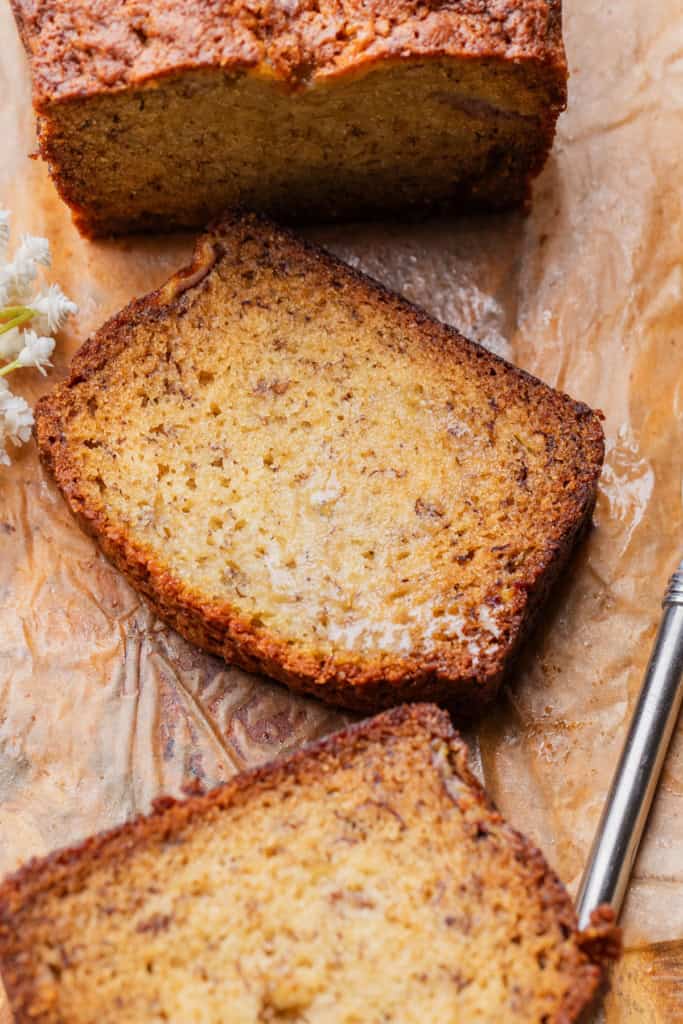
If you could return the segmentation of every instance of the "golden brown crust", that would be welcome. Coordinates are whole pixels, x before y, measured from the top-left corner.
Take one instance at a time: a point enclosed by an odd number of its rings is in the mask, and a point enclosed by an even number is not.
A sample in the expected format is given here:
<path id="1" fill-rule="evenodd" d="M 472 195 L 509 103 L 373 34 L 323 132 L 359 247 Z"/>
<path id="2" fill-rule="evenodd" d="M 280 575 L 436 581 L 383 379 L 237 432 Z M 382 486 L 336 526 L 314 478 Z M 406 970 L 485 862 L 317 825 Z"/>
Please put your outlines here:
<path id="1" fill-rule="evenodd" d="M 603 456 L 603 432 L 596 414 L 487 352 L 328 254 L 251 215 L 223 220 L 197 247 L 193 264 L 156 292 L 129 305 L 86 342 L 74 358 L 69 378 L 39 403 L 36 412 L 36 434 L 43 462 L 54 476 L 80 524 L 97 538 L 105 554 L 146 597 L 159 616 L 192 642 L 250 671 L 261 671 L 295 689 L 352 709 L 375 710 L 408 700 L 435 700 L 447 703 L 461 716 L 474 714 L 493 697 L 545 597 L 591 517 Z M 489 378 L 502 374 L 501 395 L 528 402 L 530 392 L 547 414 L 549 423 L 560 422 L 564 432 L 576 437 L 576 461 L 545 548 L 516 579 L 516 592 L 499 619 L 502 641 L 495 652 L 484 652 L 474 676 L 459 653 L 409 656 L 391 664 L 361 659 L 341 663 L 332 656 L 323 661 L 304 649 L 298 649 L 264 628 L 257 630 L 233 607 L 204 598 L 170 575 L 167 567 L 108 518 L 86 493 L 62 425 L 67 420 L 73 390 L 119 353 L 139 323 L 182 317 L 192 298 L 184 283 L 203 274 L 232 233 L 251 229 L 273 237 L 289 248 L 293 259 L 307 259 L 327 276 L 330 287 L 340 276 L 360 294 L 419 332 L 419 343 L 428 348 L 433 360 L 467 359 L 475 372 Z"/>
<path id="2" fill-rule="evenodd" d="M 165 75 L 207 67 L 235 70 L 259 67 L 294 88 L 324 77 L 355 74 L 380 61 L 420 57 L 480 58 L 533 63 L 547 70 L 558 111 L 566 100 L 566 61 L 561 37 L 561 0 L 448 0 L 444 3 L 374 0 L 370 6 L 357 0 L 326 0 L 285 5 L 270 0 L 255 7 L 244 0 L 154 0 L 146 4 L 133 0 L 112 5 L 90 0 L 12 0 L 15 16 L 33 68 L 35 109 L 43 113 L 48 104 L 138 86 Z"/>
<path id="3" fill-rule="evenodd" d="M 498 209 L 528 203 L 532 181 L 543 167 L 552 145 L 557 118 L 566 105 L 567 66 L 561 36 L 561 0 L 390 0 L 309 0 L 285 5 L 272 0 L 253 6 L 246 0 L 122 2 L 113 5 L 91 0 L 12 0 L 16 20 L 31 64 L 40 149 L 62 198 L 72 208 L 79 231 L 90 237 L 136 231 L 200 226 L 221 207 L 245 203 L 264 212 L 294 221 L 372 218 L 392 211 L 422 216 L 427 212 L 475 207 Z M 302 93 L 335 80 L 340 86 L 373 71 L 443 62 L 481 64 L 490 79 L 513 68 L 525 68 L 520 80 L 523 108 L 532 96 L 534 113 L 474 100 L 487 109 L 490 144 L 486 166 L 446 176 L 443 168 L 429 185 L 400 185 L 387 169 L 387 188 L 379 187 L 376 172 L 367 171 L 372 188 L 346 199 L 313 177 L 304 197 L 279 199 L 251 181 L 248 192 L 227 190 L 202 201 L 175 193 L 161 202 L 155 170 L 150 164 L 142 193 L 134 198 L 122 188 L 117 202 L 83 169 L 83 147 L 92 134 L 90 160 L 108 163 L 91 152 L 104 149 L 118 175 L 117 163 L 140 162 L 117 137 L 118 115 L 93 113 L 87 103 L 123 93 L 143 110 L 148 92 L 168 82 L 177 84 L 213 73 L 217 83 L 247 74 L 285 93 Z M 517 118 L 518 131 L 513 144 L 495 142 L 502 118 Z M 209 179 L 212 163 L 242 165 L 242 154 L 207 157 Z M 79 112 L 71 126 L 60 115 L 67 106 Z M 204 122 L 200 121 L 194 144 L 202 146 Z M 513 103 L 517 86 L 505 92 Z M 280 189 L 288 193 L 286 175 Z"/>
<path id="4" fill-rule="evenodd" d="M 505 823 L 468 767 L 467 748 L 452 727 L 447 714 L 430 705 L 400 706 L 328 737 L 287 758 L 239 776 L 211 792 L 182 801 L 166 798 L 158 799 L 150 816 L 141 816 L 110 831 L 90 838 L 78 845 L 30 862 L 0 885 L 0 968 L 17 1024 L 52 1024 L 54 1018 L 50 1014 L 32 1015 L 33 978 L 29 969 L 31 916 L 37 902 L 49 892 L 70 893 L 82 889 L 94 865 L 123 864 L 132 853 L 148 845 L 172 839 L 210 811 L 245 805 L 257 794 L 274 790 L 286 783 L 302 785 L 323 775 L 333 763 L 353 763 L 362 760 L 364 748 L 371 743 L 388 743 L 401 734 L 425 733 L 425 742 L 446 743 L 448 769 L 458 775 L 467 787 L 455 796 L 447 784 L 444 764 L 439 770 L 444 773 L 443 800 L 455 802 L 477 829 L 477 809 L 483 830 L 476 833 L 485 839 L 491 826 L 510 844 L 517 862 L 527 874 L 529 891 L 538 892 L 546 916 L 558 924 L 563 935 L 571 941 L 564 965 L 571 982 L 552 1024 L 571 1024 L 592 1001 L 605 977 L 605 967 L 620 953 L 620 934 L 609 908 L 599 908 L 588 931 L 578 934 L 575 911 L 564 887 L 533 843 Z"/>

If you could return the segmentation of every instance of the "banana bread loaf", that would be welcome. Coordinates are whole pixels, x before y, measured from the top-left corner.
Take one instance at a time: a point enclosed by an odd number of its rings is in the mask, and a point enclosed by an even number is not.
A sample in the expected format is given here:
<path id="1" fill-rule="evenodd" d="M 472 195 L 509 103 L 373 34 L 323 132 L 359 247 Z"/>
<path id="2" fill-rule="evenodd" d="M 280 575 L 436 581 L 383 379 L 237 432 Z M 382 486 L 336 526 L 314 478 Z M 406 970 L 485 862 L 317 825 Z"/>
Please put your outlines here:
<path id="1" fill-rule="evenodd" d="M 491 697 L 550 586 L 591 516 L 603 454 L 602 426 L 594 413 L 510 366 L 329 256 L 251 215 L 226 221 L 198 242 L 194 264 L 105 325 L 75 357 L 69 378 L 39 404 L 36 414 L 38 445 L 72 509 L 157 612 L 188 639 L 250 670 L 260 671 L 332 703 L 373 710 L 408 699 L 444 699 L 470 714 Z"/>
<path id="2" fill-rule="evenodd" d="M 561 34 L 560 0 L 298 0 L 292 3 L 240 0 L 158 0 L 103 3 L 96 0 L 12 0 L 31 64 L 41 152 L 81 231 L 93 235 L 138 229 L 205 224 L 211 215 L 237 204 L 289 219 L 355 218 L 393 211 L 465 204 L 503 207 L 523 201 L 552 144 L 556 119 L 566 100 L 566 67 Z"/>
<path id="3" fill-rule="evenodd" d="M 617 952 L 618 940 L 608 912 L 599 913 L 589 931 L 578 935 L 571 901 L 539 852 L 501 819 L 467 768 L 466 747 L 453 732 L 445 714 L 427 705 L 399 708 L 333 737 L 291 759 L 237 778 L 225 787 L 185 802 L 161 801 L 152 815 L 28 866 L 0 888 L 0 968 L 17 1024 L 192 1024 L 262 1024 L 267 1021 L 318 1024 L 414 1024 L 444 1021 L 490 1024 L 571 1024 L 592 999 L 600 983 L 604 961 Z"/>

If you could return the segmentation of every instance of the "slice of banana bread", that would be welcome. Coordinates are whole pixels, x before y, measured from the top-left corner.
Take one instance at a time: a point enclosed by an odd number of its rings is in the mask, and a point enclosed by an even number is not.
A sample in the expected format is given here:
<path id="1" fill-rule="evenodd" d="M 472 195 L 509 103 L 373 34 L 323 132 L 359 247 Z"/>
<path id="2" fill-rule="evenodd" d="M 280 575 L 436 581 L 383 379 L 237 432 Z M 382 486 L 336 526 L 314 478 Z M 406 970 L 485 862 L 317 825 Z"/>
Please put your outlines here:
<path id="1" fill-rule="evenodd" d="M 472 204 L 499 207 L 523 202 L 552 145 L 557 116 L 565 104 L 567 72 L 561 34 L 560 0 L 448 0 L 425 4 L 416 0 L 305 0 L 293 3 L 204 0 L 153 0 L 112 5 L 98 0 L 12 0 L 32 69 L 40 148 L 62 196 L 73 209 L 78 227 L 88 235 L 204 223 L 223 209 L 237 204 L 288 219 L 352 218 L 433 206 Z"/>
<path id="2" fill-rule="evenodd" d="M 28 866 L 0 887 L 0 968 L 17 1024 L 106 1024 L 154 1022 L 232 1024 L 285 1021 L 313 1024 L 423 1024 L 427 1021 L 569 1024 L 591 1000 L 602 978 L 601 963 L 618 949 L 609 913 L 599 914 L 589 932 L 578 934 L 571 901 L 539 852 L 501 819 L 467 768 L 466 748 L 437 708 L 416 705 L 397 709 L 338 734 L 291 759 L 239 777 L 225 787 L 184 802 L 160 801 L 152 815 Z"/>
<path id="3" fill-rule="evenodd" d="M 225 222 L 198 242 L 194 264 L 153 294 L 134 303 L 102 328 L 75 357 L 69 379 L 40 403 L 36 415 L 39 447 L 76 515 L 163 618 L 189 639 L 249 670 L 261 670 L 293 687 L 346 706 L 375 709 L 409 699 L 444 699 L 472 711 L 492 695 L 538 605 L 591 514 L 604 449 L 597 415 L 496 358 L 317 249 L 249 215 Z"/>

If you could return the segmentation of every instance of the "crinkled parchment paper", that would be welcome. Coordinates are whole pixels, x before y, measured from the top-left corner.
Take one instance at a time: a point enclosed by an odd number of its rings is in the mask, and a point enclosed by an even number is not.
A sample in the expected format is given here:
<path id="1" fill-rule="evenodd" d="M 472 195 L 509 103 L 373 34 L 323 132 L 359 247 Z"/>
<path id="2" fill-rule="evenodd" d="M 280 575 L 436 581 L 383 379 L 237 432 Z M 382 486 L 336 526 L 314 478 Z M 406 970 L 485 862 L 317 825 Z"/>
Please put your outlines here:
<path id="1" fill-rule="evenodd" d="M 565 34 L 571 70 L 570 101 L 549 163 L 537 185 L 532 213 L 442 221 L 422 226 L 365 226 L 313 232 L 325 245 L 525 368 L 605 412 L 607 455 L 593 532 L 581 549 L 496 708 L 470 738 L 475 758 L 498 804 L 519 828 L 531 834 L 571 888 L 576 887 L 654 636 L 665 581 L 683 552 L 683 222 L 680 155 L 683 149 L 683 10 L 678 2 L 565 0 Z M 73 522 L 29 444 L 0 476 L 0 872 L 145 810 L 158 792 L 176 793 L 193 777 L 209 786 L 343 724 L 346 716 L 199 653 L 157 621 Z M 79 319 L 61 338 L 52 381 L 64 373 L 70 356 L 87 335 L 129 299 L 156 286 L 189 255 L 192 240 L 186 236 L 88 243 L 78 237 L 40 162 L 27 159 L 34 146 L 27 73 L 6 0 L 0 2 L 0 198 L 13 207 L 15 229 L 49 235 L 54 249 L 54 276 L 81 307 Z M 630 948 L 668 942 L 628 956 L 607 1005 L 608 1020 L 683 1020 L 683 940 L 683 729 L 678 731 L 625 911 L 626 938 Z M 48 384 L 25 372 L 18 387 L 32 401 Z"/>

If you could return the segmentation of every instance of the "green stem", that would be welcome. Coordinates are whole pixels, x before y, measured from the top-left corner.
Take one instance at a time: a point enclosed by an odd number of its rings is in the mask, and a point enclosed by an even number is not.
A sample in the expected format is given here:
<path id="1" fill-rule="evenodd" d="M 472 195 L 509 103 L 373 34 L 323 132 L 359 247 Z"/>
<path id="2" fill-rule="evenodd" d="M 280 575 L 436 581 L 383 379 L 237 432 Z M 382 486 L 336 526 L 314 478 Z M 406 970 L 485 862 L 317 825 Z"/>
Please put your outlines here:
<path id="1" fill-rule="evenodd" d="M 35 311 L 26 307 L 13 307 L 16 308 L 22 309 L 23 311 L 14 316 L 13 319 L 3 323 L 0 327 L 0 335 L 5 333 L 14 328 L 30 321 L 35 314 Z"/>
<path id="2" fill-rule="evenodd" d="M 26 311 L 27 307 L 23 305 L 7 306 L 0 308 L 0 322 L 3 322 L 16 316 Z"/>
<path id="3" fill-rule="evenodd" d="M 4 376 L 16 369 L 20 368 L 21 365 L 17 359 L 11 362 L 0 368 L 0 377 Z"/>

